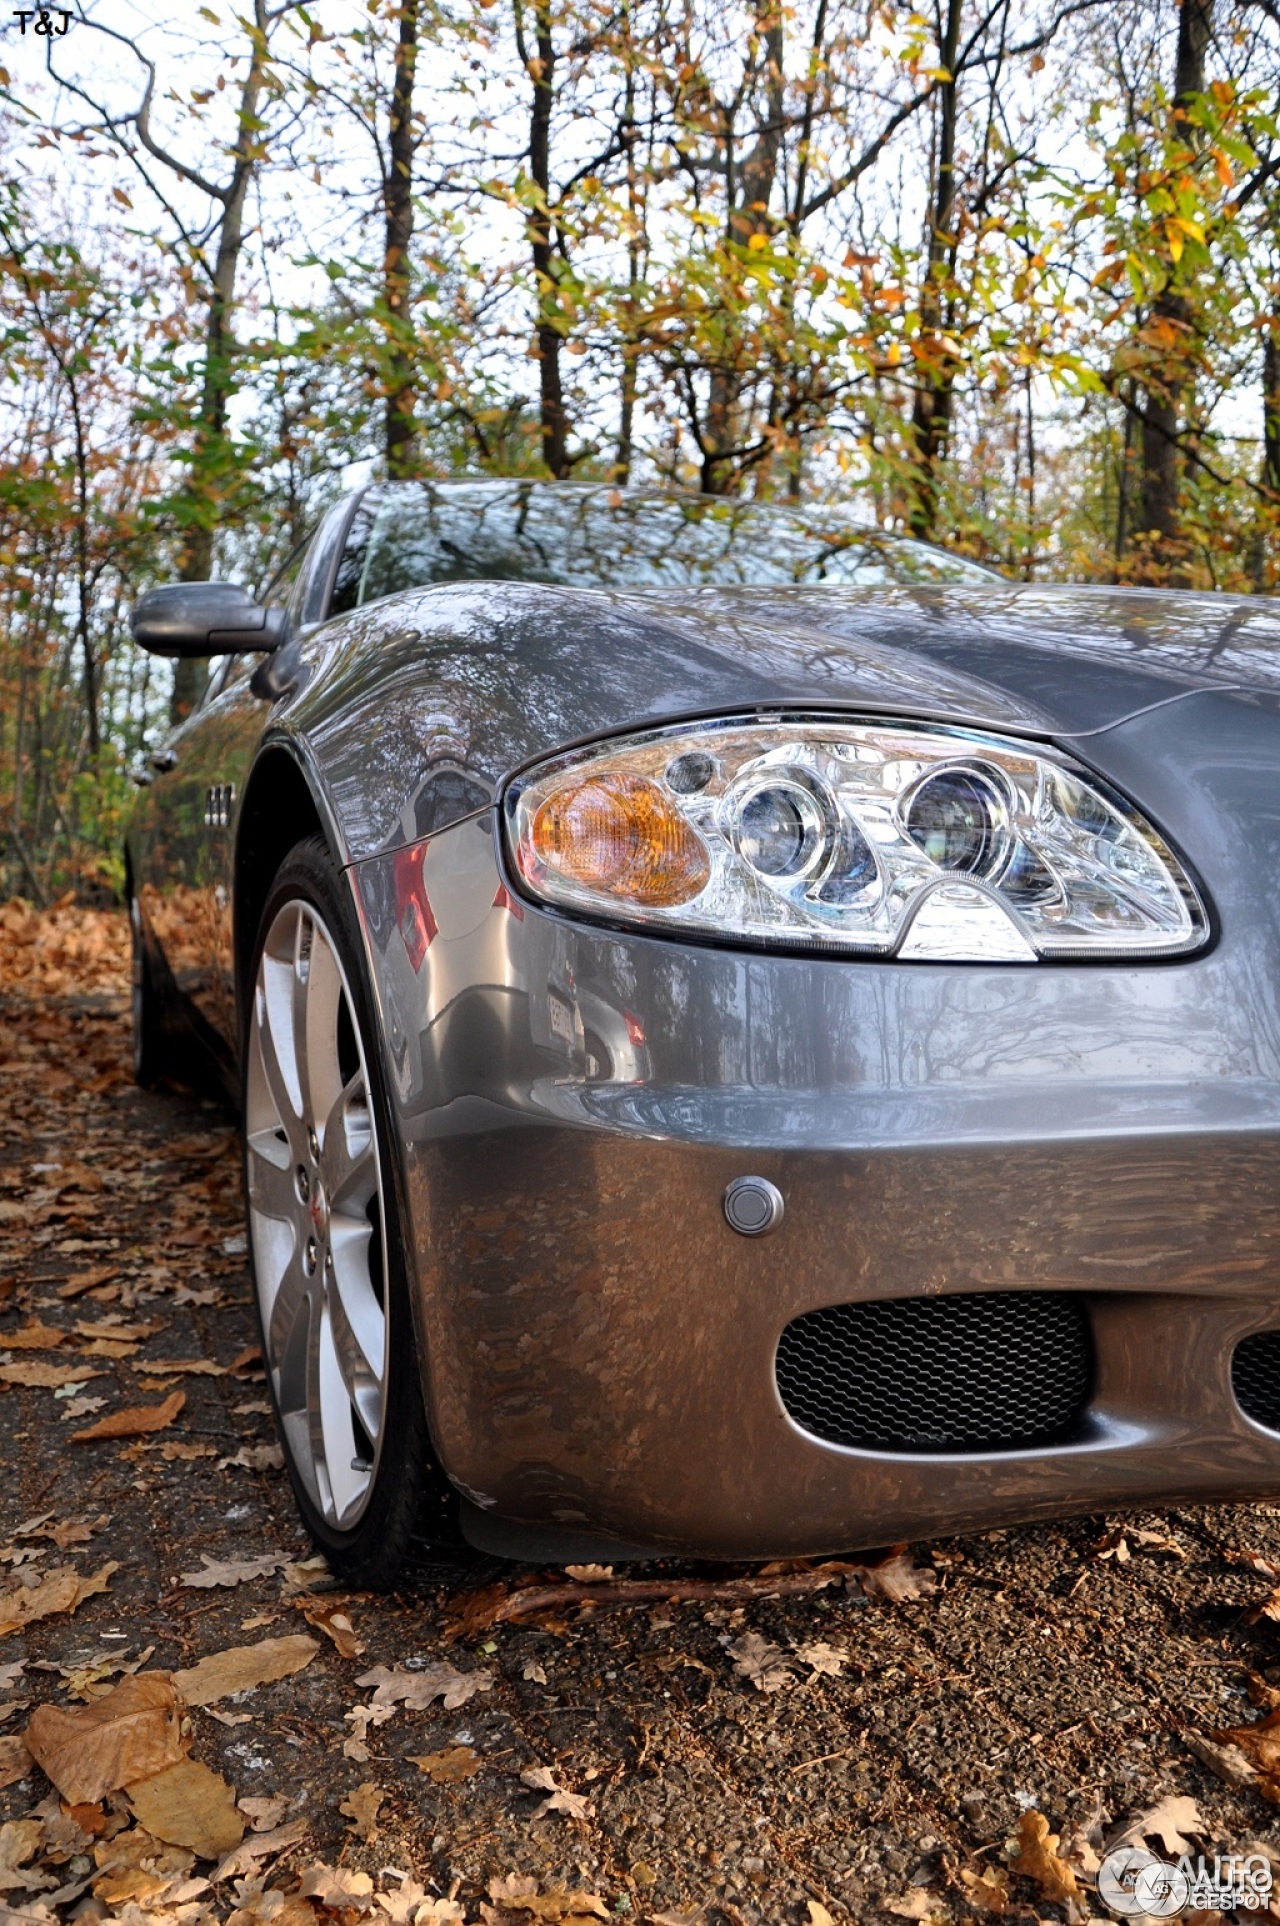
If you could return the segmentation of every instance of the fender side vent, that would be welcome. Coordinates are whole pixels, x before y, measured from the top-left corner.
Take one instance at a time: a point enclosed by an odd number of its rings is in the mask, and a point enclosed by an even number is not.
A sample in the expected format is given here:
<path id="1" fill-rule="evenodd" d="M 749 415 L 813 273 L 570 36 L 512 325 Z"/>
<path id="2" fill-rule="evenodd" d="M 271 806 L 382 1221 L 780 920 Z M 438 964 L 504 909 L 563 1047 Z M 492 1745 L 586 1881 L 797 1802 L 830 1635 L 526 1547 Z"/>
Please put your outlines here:
<path id="1" fill-rule="evenodd" d="M 986 1292 L 925 1298 L 845 1304 L 806 1313 L 785 1327 L 777 1351 L 776 1376 L 781 1399 L 794 1422 L 825 1442 L 870 1450 L 946 1454 L 1011 1451 L 1064 1442 L 1079 1433 L 1093 1385 L 1093 1349 L 1087 1310 L 1075 1294 L 1047 1292 Z M 1274 1382 L 1280 1394 L 1280 1350 Z"/>
<path id="2" fill-rule="evenodd" d="M 1249 1335 L 1236 1346 L 1232 1362 L 1232 1389 L 1237 1402 L 1245 1414 L 1257 1424 L 1275 1432 L 1280 1432 L 1280 1329 Z"/>

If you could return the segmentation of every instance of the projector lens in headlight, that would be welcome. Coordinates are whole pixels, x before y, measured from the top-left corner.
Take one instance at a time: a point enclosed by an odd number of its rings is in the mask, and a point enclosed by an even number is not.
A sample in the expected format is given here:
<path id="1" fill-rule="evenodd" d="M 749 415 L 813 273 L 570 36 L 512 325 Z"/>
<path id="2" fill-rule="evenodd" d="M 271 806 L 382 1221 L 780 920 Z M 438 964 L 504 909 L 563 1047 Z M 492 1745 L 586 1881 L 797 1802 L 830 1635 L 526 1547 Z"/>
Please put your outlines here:
<path id="1" fill-rule="evenodd" d="M 812 797 L 794 785 L 767 784 L 748 793 L 737 808 L 735 826 L 739 851 L 750 867 L 764 876 L 775 878 L 797 876 L 806 869 L 821 846 L 824 827 L 822 817 Z"/>
<path id="2" fill-rule="evenodd" d="M 1007 813 L 998 787 L 986 774 L 963 768 L 945 768 L 926 776 L 911 796 L 902 815 L 907 832 L 924 854 L 941 869 L 984 877 L 999 868 L 1008 846 L 1004 828 Z"/>
<path id="3" fill-rule="evenodd" d="M 802 714 L 727 720 L 645 731 L 557 757 L 522 775 L 504 797 L 506 835 L 513 864 L 531 895 L 576 913 L 711 941 L 805 948 L 922 960 L 1172 956 L 1189 953 L 1208 940 L 1208 920 L 1194 884 L 1156 829 L 1108 785 L 1053 748 L 956 728 Z"/>

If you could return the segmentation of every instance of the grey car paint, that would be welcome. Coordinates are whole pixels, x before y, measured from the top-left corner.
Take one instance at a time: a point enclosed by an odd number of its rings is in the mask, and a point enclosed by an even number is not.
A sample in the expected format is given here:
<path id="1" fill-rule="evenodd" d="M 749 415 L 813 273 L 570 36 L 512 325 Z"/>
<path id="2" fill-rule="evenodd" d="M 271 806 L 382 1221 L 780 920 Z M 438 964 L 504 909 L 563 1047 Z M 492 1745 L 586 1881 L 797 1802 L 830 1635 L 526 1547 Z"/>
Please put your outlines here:
<path id="1" fill-rule="evenodd" d="M 675 1548 L 723 1556 L 825 1551 L 945 1528 L 1177 1495 L 1243 1494 L 1280 1487 L 1280 1438 L 1245 1418 L 1231 1393 L 1230 1354 L 1240 1335 L 1280 1323 L 1280 935 L 1273 879 L 1280 867 L 1280 623 L 1269 604 L 1220 597 L 1041 588 L 707 590 L 645 595 L 485 584 L 410 591 L 305 632 L 293 650 L 291 693 L 237 713 L 251 809 L 270 806 L 246 755 L 282 748 L 302 769 L 360 910 L 396 1118 L 431 1430 L 475 1541 L 514 1552 Z M 679 943 L 580 924 L 524 901 L 505 865 L 493 800 L 515 768 L 568 742 L 671 717 L 794 707 L 960 721 L 1058 742 L 1134 798 L 1193 867 L 1212 906 L 1214 944 L 1192 960 L 1136 965 L 948 966 L 792 957 Z M 1099 1370 L 1086 1426 L 1070 1445 L 1029 1452 L 911 1457 L 824 1445 L 791 1422 L 772 1375 L 778 1333 L 800 1311 L 864 1298 L 1017 1288 L 1079 1292 L 1090 1313 Z M 747 1171 L 772 1179 L 787 1198 L 782 1229 L 755 1243 L 734 1236 L 720 1209 L 725 1185 Z M 430 838 L 422 874 L 432 935 L 416 964 L 405 938 L 405 849 Z M 137 878 L 161 895 L 175 880 L 154 866 L 159 781 L 130 853 Z M 587 1050 L 587 1014 L 631 1049 Z"/>

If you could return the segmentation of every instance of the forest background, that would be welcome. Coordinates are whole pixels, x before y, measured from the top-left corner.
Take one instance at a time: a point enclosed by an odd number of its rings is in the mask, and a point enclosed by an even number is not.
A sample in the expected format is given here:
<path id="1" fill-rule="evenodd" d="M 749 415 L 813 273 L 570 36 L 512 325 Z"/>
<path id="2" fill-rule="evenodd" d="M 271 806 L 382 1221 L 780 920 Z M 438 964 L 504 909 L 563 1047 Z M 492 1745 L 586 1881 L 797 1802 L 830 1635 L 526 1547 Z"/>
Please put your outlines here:
<path id="1" fill-rule="evenodd" d="M 128 641 L 128 607 L 158 579 L 267 579 L 341 490 L 369 476 L 543 475 L 850 504 L 870 524 L 936 540 L 1021 578 L 1116 581 L 1271 594 L 1280 579 L 1280 0 L 940 0 L 916 9 L 864 0 L 394 0 L 75 0 L 0 17 L 0 893 L 104 895 L 116 887 L 131 762 L 196 692 Z"/>

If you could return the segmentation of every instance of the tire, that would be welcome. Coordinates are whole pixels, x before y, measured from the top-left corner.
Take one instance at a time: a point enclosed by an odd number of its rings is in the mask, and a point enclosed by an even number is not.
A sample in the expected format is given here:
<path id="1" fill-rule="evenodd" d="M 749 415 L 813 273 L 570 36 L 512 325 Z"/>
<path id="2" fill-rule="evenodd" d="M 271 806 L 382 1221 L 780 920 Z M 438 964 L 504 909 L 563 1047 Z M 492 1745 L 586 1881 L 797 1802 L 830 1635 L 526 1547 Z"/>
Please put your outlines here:
<path id="1" fill-rule="evenodd" d="M 162 1006 L 145 940 L 141 912 L 136 896 L 130 894 L 129 905 L 132 946 L 131 975 L 131 1006 L 134 1079 L 141 1088 L 151 1089 L 166 1075 L 170 1068 Z"/>
<path id="2" fill-rule="evenodd" d="M 359 935 L 345 882 L 319 837 L 298 844 L 283 861 L 261 916 L 246 999 L 243 1102 L 248 1244 L 268 1380 L 295 1499 L 310 1535 L 343 1582 L 370 1589 L 390 1588 L 410 1560 L 419 1572 L 452 1573 L 468 1561 L 456 1528 L 456 1500 L 431 1451 L 410 1301 L 390 1114 L 365 983 Z"/>

